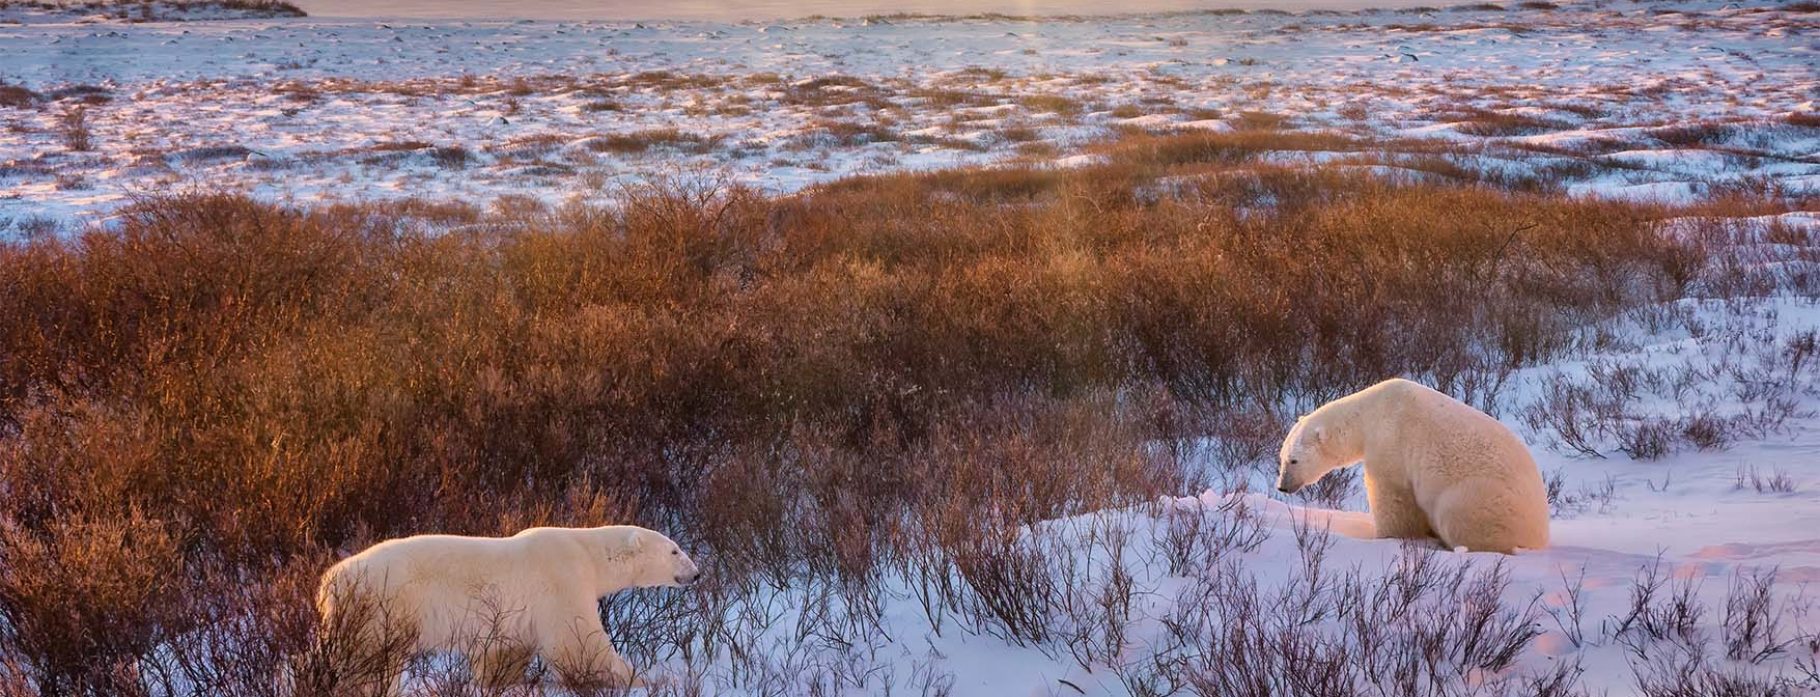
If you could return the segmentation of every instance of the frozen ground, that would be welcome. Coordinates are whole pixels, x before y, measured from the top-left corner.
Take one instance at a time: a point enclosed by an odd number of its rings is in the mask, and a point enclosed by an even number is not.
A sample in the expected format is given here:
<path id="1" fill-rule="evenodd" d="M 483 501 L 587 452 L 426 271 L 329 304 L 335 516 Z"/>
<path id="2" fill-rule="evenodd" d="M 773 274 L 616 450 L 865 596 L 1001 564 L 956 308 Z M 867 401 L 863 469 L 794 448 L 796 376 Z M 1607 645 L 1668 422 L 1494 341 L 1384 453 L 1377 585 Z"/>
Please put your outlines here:
<path id="1" fill-rule="evenodd" d="M 624 181 L 682 169 L 710 169 L 770 190 L 787 190 L 857 172 L 1014 160 L 1078 162 L 1083 146 L 1122 127 L 1331 131 L 1370 139 L 1353 152 L 1284 155 L 1433 170 L 1436 157 L 1497 177 L 1613 196 L 1683 199 L 1734 188 L 1808 194 L 1820 187 L 1820 131 L 1814 113 L 1816 15 L 1764 3 L 1573 4 L 1560 9 L 1167 14 L 1029 21 L 1001 18 L 820 19 L 777 23 L 331 20 L 313 19 L 134 24 L 0 26 L 0 150 L 0 226 L 21 229 L 96 220 L 135 195 L 196 188 L 244 190 L 294 202 L 452 196 L 478 203 L 521 194 L 549 201 L 589 196 Z"/>

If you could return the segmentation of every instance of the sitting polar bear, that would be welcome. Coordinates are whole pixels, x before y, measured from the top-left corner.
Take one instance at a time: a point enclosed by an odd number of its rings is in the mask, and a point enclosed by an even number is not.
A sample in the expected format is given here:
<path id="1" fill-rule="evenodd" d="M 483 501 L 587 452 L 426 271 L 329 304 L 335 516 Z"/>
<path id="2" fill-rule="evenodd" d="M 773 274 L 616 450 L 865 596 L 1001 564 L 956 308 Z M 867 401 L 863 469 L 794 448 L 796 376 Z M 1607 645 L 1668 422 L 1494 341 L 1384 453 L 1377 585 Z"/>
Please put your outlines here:
<path id="1" fill-rule="evenodd" d="M 1438 537 L 1448 548 L 1513 553 L 1517 548 L 1538 549 L 1548 545 L 1548 509 L 1545 486 L 1534 459 L 1520 439 L 1496 419 L 1442 393 L 1408 380 L 1390 379 L 1327 404 L 1295 423 L 1280 451 L 1278 490 L 1295 492 L 1333 470 L 1362 460 L 1368 505 L 1380 537 L 1411 538 Z"/>
<path id="2" fill-rule="evenodd" d="M 564 679 L 635 685 L 642 683 L 613 647 L 600 622 L 597 600 L 627 587 L 688 586 L 700 578 L 699 568 L 673 541 L 658 532 L 634 526 L 607 526 L 594 528 L 530 528 L 508 538 L 426 535 L 383 541 L 330 567 L 323 575 L 317 598 L 326 637 L 338 631 L 351 638 L 332 659 L 340 673 L 369 689 L 381 685 L 386 693 L 396 693 L 404 660 L 416 653 L 447 650 L 465 653 L 473 675 L 485 685 L 500 686 L 522 682 L 531 657 L 540 657 Z"/>

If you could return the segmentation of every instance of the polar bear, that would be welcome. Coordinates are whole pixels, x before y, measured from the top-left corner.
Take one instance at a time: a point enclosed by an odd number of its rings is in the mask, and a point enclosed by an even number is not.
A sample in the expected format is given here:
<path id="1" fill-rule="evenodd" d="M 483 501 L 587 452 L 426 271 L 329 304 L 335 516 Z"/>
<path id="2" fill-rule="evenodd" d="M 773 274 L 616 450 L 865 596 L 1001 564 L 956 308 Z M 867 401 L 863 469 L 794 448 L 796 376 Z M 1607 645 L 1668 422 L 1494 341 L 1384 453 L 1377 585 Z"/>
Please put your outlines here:
<path id="1" fill-rule="evenodd" d="M 524 681 L 531 657 L 539 657 L 563 679 L 631 685 L 643 684 L 611 644 L 598 616 L 598 599 L 626 588 L 690 586 L 701 577 L 699 567 L 671 540 L 658 532 L 634 526 L 608 526 L 591 528 L 530 528 L 508 538 L 425 535 L 383 541 L 335 564 L 323 574 L 316 598 L 326 638 L 340 631 L 341 643 L 326 660 L 360 692 L 397 693 L 404 661 L 416 653 L 454 650 L 467 656 L 472 674 L 485 685 L 505 686 Z"/>
<path id="2" fill-rule="evenodd" d="M 1548 506 L 1545 486 L 1534 459 L 1519 438 L 1496 419 L 1445 394 L 1405 379 L 1390 379 L 1324 405 L 1293 425 L 1279 453 L 1278 491 L 1291 493 L 1317 480 L 1330 471 L 1362 460 L 1368 505 L 1380 537 L 1411 538 L 1438 537 L 1448 548 L 1513 553 L 1517 548 L 1541 549 L 1549 542 Z"/>

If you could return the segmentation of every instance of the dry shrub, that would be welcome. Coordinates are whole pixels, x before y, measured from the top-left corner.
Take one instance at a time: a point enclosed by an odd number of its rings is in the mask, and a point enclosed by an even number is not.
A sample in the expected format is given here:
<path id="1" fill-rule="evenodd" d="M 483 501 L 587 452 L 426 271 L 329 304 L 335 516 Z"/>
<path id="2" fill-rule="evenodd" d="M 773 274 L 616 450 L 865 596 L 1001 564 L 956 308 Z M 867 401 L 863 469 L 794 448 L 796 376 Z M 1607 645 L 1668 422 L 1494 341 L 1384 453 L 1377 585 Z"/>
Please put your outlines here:
<path id="1" fill-rule="evenodd" d="M 897 142 L 901 139 L 899 135 L 887 126 L 870 123 L 839 121 L 829 121 L 818 124 L 802 136 L 804 140 L 817 145 L 853 147 L 877 143 Z"/>
<path id="2" fill-rule="evenodd" d="M 931 88 L 917 88 L 908 92 L 909 97 L 922 100 L 930 106 L 947 109 L 962 106 L 986 106 L 997 103 L 997 98 L 988 94 L 964 90 Z"/>
<path id="3" fill-rule="evenodd" d="M 1032 111 L 1066 115 L 1071 115 L 1079 113 L 1083 107 L 1077 100 L 1063 95 L 1045 94 L 1035 94 L 1019 98 L 1019 104 Z"/>
<path id="4" fill-rule="evenodd" d="M 669 149 L 690 153 L 702 153 L 711 150 L 720 139 L 685 132 L 672 128 L 654 128 L 631 132 L 604 135 L 588 140 L 587 145 L 591 151 L 619 154 L 640 154 L 655 149 Z"/>
<path id="5" fill-rule="evenodd" d="M 1349 136 L 1328 132 L 1288 132 L 1260 129 L 1233 132 L 1135 133 L 1113 141 L 1101 148 L 1113 163 L 1146 168 L 1179 166 L 1204 163 L 1231 164 L 1254 160 L 1261 154 L 1272 151 L 1350 151 L 1362 149 L 1363 143 Z"/>
<path id="6" fill-rule="evenodd" d="M 78 105 L 96 106 L 108 103 L 113 100 L 113 92 L 110 88 L 98 85 L 78 84 L 73 84 L 60 87 L 48 91 L 43 95 L 46 99 L 56 101 L 68 101 Z"/>
<path id="7" fill-rule="evenodd" d="M 305 12 L 293 4 L 279 0 L 207 0 L 207 3 L 230 9 L 253 10 L 275 14 L 283 16 L 298 17 L 308 16 Z"/>
<path id="8" fill-rule="evenodd" d="M 1146 114 L 1143 108 L 1134 104 L 1123 104 L 1114 108 L 1108 113 L 1115 118 L 1128 119 L 1135 118 Z"/>
<path id="9" fill-rule="evenodd" d="M 1476 111 L 1457 128 L 1458 132 L 1481 137 L 1501 137 L 1530 135 L 1564 129 L 1567 124 L 1523 114 L 1491 111 Z"/>
<path id="10" fill-rule="evenodd" d="M 76 106 L 68 109 L 58 118 L 58 133 L 67 149 L 78 152 L 88 151 L 92 149 L 92 134 L 87 117 L 87 106 Z"/>
<path id="11" fill-rule="evenodd" d="M 432 152 L 431 157 L 438 165 L 446 169 L 462 169 L 474 158 L 473 154 L 466 148 L 461 145 L 436 147 Z"/>
<path id="12" fill-rule="evenodd" d="M 380 538 L 428 531 L 495 534 L 542 522 L 582 525 L 635 521 L 672 532 L 736 590 L 806 578 L 846 612 L 843 626 L 866 627 L 884 568 L 931 580 L 931 619 L 959 611 L 1031 641 L 1054 630 L 1004 598 L 1040 577 L 1001 536 L 1040 520 L 1146 500 L 1193 487 L 1178 447 L 1217 425 L 1189 415 L 1312 403 L 1396 374 L 1446 382 L 1554 356 L 1576 325 L 1673 290 L 1685 251 L 1647 222 L 1671 210 L 1366 178 L 1345 170 L 1261 171 L 1243 179 L 1206 176 L 1225 148 L 1277 147 L 1267 131 L 1214 138 L 1148 136 L 1101 168 L 975 170 L 856 179 L 782 198 L 707 182 L 627 188 L 611 207 L 471 206 L 417 202 L 298 211 L 227 195 L 150 199 L 124 211 L 116 229 L 0 246 L 0 437 L 0 504 L 6 532 L 0 576 L 0 665 L 47 694 L 107 690 L 171 694 L 131 666 L 174 664 L 231 694 L 261 694 L 250 682 L 312 642 L 307 583 L 334 555 Z M 103 583 L 80 604 L 43 590 Z M 732 640 L 696 625 L 677 645 Z M 652 603 L 641 614 L 712 609 Z M 1228 200 L 1270 201 L 1241 215 Z M 685 602 L 732 602 L 744 589 Z"/>
<path id="13" fill-rule="evenodd" d="M 1650 697 L 1677 697 L 1699 695 L 1796 695 L 1805 687 L 1798 675 L 1814 676 L 1813 664 L 1797 662 L 1794 671 L 1766 673 L 1750 669 L 1798 645 L 1805 644 L 1810 652 L 1814 639 L 1787 625 L 1788 616 L 1805 611 L 1804 600 L 1774 591 L 1775 570 L 1734 570 L 1722 612 L 1712 609 L 1720 624 L 1717 638 L 1703 626 L 1710 609 L 1698 599 L 1702 578 L 1672 576 L 1658 557 L 1652 565 L 1639 569 L 1629 589 L 1629 606 L 1620 614 L 1605 619 L 1601 625 L 1605 637 L 1630 652 L 1630 666 L 1637 692 Z"/>
<path id="14" fill-rule="evenodd" d="M 1538 694 L 1520 672 L 1508 670 L 1540 632 L 1537 604 L 1506 604 L 1507 573 L 1501 563 L 1482 567 L 1450 562 L 1434 552 L 1409 547 L 1383 575 L 1335 567 L 1324 557 L 1332 542 L 1322 530 L 1297 530 L 1303 557 L 1284 585 L 1272 587 L 1238 564 L 1228 563 L 1193 577 L 1178 594 L 1174 608 L 1158 620 L 1164 630 L 1151 655 L 1113 667 L 1115 675 L 1136 694 L 1206 694 L 1263 696 L 1284 694 L 1357 695 Z"/>
<path id="15" fill-rule="evenodd" d="M 0 107 L 21 108 L 28 108 L 33 106 L 43 99 L 42 95 L 23 86 L 7 84 L 0 81 Z"/>
<path id="16" fill-rule="evenodd" d="M 1737 135 L 1739 127 L 1735 125 L 1719 123 L 1701 122 L 1653 129 L 1648 132 L 1650 136 L 1667 145 L 1679 148 L 1698 148 L 1724 145 L 1727 141 Z"/>
<path id="17" fill-rule="evenodd" d="M 121 520 L 106 520 L 77 516 L 56 519 L 35 530 L 12 523 L 0 530 L 0 610 L 7 619 L 0 627 L 10 658 L 22 661 L 44 694 L 99 694 L 130 691 L 139 681 L 137 661 L 182 630 L 188 618 L 179 604 L 171 602 L 182 564 L 177 544 L 166 527 L 138 515 Z"/>
<path id="18" fill-rule="evenodd" d="M 786 104 L 816 107 L 832 107 L 854 104 L 865 104 L 874 109 L 884 109 L 891 105 L 883 89 L 860 78 L 842 75 L 830 75 L 789 84 L 782 97 L 782 102 Z"/>

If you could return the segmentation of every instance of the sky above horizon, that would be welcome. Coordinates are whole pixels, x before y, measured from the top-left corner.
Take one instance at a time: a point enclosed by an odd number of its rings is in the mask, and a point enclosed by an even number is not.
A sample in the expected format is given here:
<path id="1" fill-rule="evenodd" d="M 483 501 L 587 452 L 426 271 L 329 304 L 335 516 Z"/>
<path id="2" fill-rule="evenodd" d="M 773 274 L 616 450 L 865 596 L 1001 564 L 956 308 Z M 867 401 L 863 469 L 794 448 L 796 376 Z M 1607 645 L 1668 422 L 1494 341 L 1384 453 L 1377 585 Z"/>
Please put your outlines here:
<path id="1" fill-rule="evenodd" d="M 1412 0 L 1125 0 L 1117 2 L 1102 0 L 520 0 L 508 2 L 473 0 L 293 0 L 306 11 L 317 17 L 359 17 L 584 20 L 666 20 L 757 21 L 798 18 L 814 15 L 848 17 L 905 12 L 943 14 L 1001 13 L 1030 15 L 1051 14 L 1113 14 L 1201 10 L 1225 8 L 1298 10 L 1384 8 L 1450 4 L 1460 1 Z"/>

